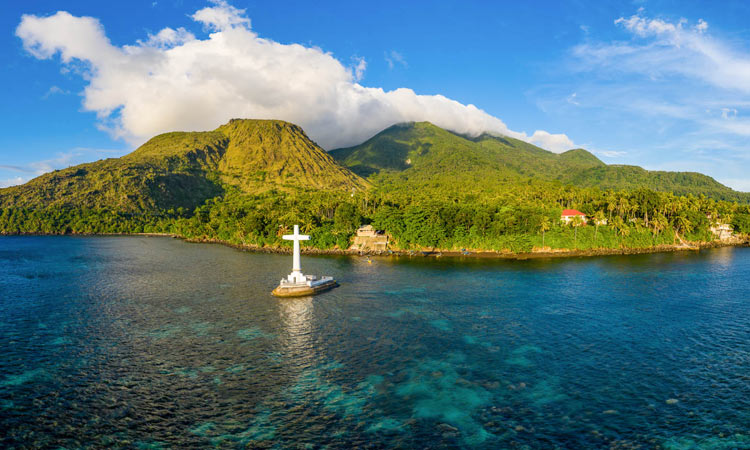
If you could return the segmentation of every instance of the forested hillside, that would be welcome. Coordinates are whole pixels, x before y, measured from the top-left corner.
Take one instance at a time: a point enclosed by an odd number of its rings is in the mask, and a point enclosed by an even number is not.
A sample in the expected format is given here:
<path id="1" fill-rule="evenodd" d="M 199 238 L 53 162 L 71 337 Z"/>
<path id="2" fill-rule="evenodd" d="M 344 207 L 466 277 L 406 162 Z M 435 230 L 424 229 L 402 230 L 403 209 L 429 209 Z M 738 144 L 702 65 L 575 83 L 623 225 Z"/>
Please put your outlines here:
<path id="1" fill-rule="evenodd" d="M 167 133 L 154 138 L 129 155 L 51 172 L 20 186 L 0 190 L 0 233 L 169 233 L 188 238 L 217 240 L 237 244 L 276 248 L 290 245 L 280 238 L 296 223 L 313 238 L 308 244 L 319 249 L 348 248 L 356 228 L 368 222 L 390 234 L 393 249 L 528 252 L 532 250 L 646 248 L 657 245 L 712 240 L 711 225 L 730 223 L 736 232 L 750 233 L 750 209 L 747 204 L 718 198 L 747 199 L 747 194 L 737 193 L 700 174 L 651 172 L 638 168 L 606 165 L 586 150 L 576 149 L 560 154 L 551 153 L 524 142 L 508 138 L 485 135 L 470 139 L 423 122 L 391 127 L 359 146 L 330 152 L 346 169 L 309 139 L 298 126 L 280 121 L 234 120 L 214 131 Z M 565 224 L 559 219 L 563 208 L 575 208 L 587 214 L 589 223 Z"/>
<path id="2" fill-rule="evenodd" d="M 441 185 L 449 190 L 450 184 L 461 190 L 472 189 L 478 193 L 493 195 L 499 189 L 504 191 L 508 182 L 546 181 L 585 187 L 616 190 L 646 188 L 657 191 L 681 194 L 705 195 L 717 199 L 750 203 L 750 194 L 735 191 L 702 174 L 691 172 L 674 172 L 650 171 L 634 166 L 606 165 L 585 149 L 575 149 L 559 154 L 547 151 L 528 143 L 513 138 L 484 134 L 475 139 L 455 134 L 427 122 L 394 125 L 358 146 L 333 150 L 329 152 L 342 164 L 363 177 L 372 177 L 373 181 L 386 185 L 391 189 Z"/>
<path id="3" fill-rule="evenodd" d="M 215 130 L 207 132 L 171 132 L 154 137 L 133 152 L 121 158 L 98 161 L 48 173 L 22 185 L 0 190 L 0 207 L 108 209 L 114 211 L 132 213 L 156 213 L 163 210 L 183 208 L 191 210 L 208 200 L 223 194 L 229 186 L 246 193 L 255 193 L 275 189 L 288 191 L 305 190 L 365 189 L 368 185 L 366 181 L 339 165 L 324 151 L 308 138 L 298 126 L 282 121 L 260 120 L 233 120 Z"/>

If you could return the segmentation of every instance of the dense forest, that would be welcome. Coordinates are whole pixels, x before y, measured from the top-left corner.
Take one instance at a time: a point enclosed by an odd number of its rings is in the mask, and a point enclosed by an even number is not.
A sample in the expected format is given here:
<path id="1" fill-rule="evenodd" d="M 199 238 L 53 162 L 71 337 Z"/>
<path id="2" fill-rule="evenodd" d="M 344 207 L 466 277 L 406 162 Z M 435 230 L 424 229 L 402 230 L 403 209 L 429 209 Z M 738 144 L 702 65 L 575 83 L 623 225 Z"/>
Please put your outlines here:
<path id="1" fill-rule="evenodd" d="M 133 214 L 104 209 L 51 208 L 47 209 L 5 208 L 0 213 L 0 233 L 169 233 L 192 239 L 206 239 L 251 246 L 284 247 L 290 244 L 280 237 L 288 232 L 292 224 L 297 224 L 313 238 L 306 244 L 317 249 L 349 248 L 352 237 L 361 224 L 370 223 L 377 229 L 386 230 L 392 237 L 392 248 L 404 250 L 481 250 L 527 252 L 544 247 L 551 249 L 641 248 L 684 241 L 711 241 L 710 225 L 720 222 L 730 223 L 738 233 L 750 233 L 750 207 L 744 205 L 689 195 L 681 196 L 642 189 L 633 192 L 530 185 L 507 192 L 505 196 L 492 201 L 477 201 L 473 198 L 458 199 L 450 195 L 430 197 L 404 195 L 382 195 L 375 192 L 356 193 L 287 192 L 271 191 L 260 194 L 244 194 L 232 189 L 220 197 L 213 198 L 191 211 L 181 208 L 155 213 Z M 590 222 L 565 224 L 559 220 L 562 207 L 572 207 L 586 213 Z"/>
<path id="2" fill-rule="evenodd" d="M 711 225 L 729 223 L 737 233 L 750 234 L 750 208 L 741 195 L 714 182 L 710 188 L 722 191 L 713 196 L 667 192 L 659 182 L 679 183 L 681 175 L 646 174 L 654 185 L 637 188 L 607 189 L 569 181 L 587 170 L 611 170 L 588 152 L 576 149 L 558 156 L 527 144 L 487 136 L 469 140 L 426 123 L 411 127 L 420 137 L 406 135 L 404 126 L 390 131 L 394 139 L 331 152 L 332 158 L 308 139 L 297 126 L 276 121 L 234 121 L 211 133 L 170 133 L 153 139 L 127 157 L 74 167 L 42 176 L 23 186 L 0 190 L 0 234 L 166 233 L 197 240 L 217 240 L 239 245 L 278 248 L 290 245 L 280 238 L 296 223 L 313 238 L 305 244 L 316 249 L 348 249 L 358 226 L 368 223 L 390 235 L 393 250 L 509 251 L 526 253 L 533 250 L 647 248 L 655 245 L 712 241 Z M 563 223 L 559 217 L 564 208 L 578 209 L 587 215 L 588 222 Z M 511 150 L 529 156 L 523 164 L 509 157 Z M 690 175 L 686 178 L 702 184 L 705 179 Z"/>

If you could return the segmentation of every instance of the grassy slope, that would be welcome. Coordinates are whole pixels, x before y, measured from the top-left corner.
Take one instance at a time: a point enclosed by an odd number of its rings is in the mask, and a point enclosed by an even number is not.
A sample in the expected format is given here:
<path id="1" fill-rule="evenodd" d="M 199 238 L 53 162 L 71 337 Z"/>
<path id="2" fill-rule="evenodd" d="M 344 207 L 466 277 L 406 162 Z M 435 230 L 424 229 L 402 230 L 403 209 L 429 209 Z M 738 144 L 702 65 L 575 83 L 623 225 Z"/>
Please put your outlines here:
<path id="1" fill-rule="evenodd" d="M 337 163 L 330 155 L 309 139 L 299 126 L 287 122 L 268 120 L 234 120 L 218 128 L 217 132 L 223 133 L 229 138 L 224 157 L 219 162 L 217 166 L 223 182 L 240 187 L 242 191 L 251 192 L 267 189 L 268 185 L 298 187 L 316 189 L 362 189 L 367 187 L 367 183 L 361 178 Z"/>
<path id="2" fill-rule="evenodd" d="M 84 164 L 42 175 L 23 185 L 0 189 L 0 207 L 72 207 L 105 208 L 126 212 L 149 211 L 179 207 L 194 208 L 208 199 L 220 194 L 229 186 L 235 186 L 244 192 L 255 193 L 270 189 L 364 189 L 368 183 L 339 165 L 324 151 L 308 138 L 298 126 L 281 121 L 234 120 L 214 131 L 204 132 L 173 132 L 156 136 L 133 152 L 119 159 L 110 159 Z"/>

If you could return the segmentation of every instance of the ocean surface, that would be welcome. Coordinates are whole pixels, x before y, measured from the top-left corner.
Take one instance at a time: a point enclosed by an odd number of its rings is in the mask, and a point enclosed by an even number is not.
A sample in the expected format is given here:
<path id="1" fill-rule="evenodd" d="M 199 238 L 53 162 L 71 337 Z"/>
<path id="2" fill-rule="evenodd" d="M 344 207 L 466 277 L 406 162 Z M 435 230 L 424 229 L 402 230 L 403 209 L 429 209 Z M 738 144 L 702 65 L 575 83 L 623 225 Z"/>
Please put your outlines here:
<path id="1" fill-rule="evenodd" d="M 191 244 L 168 238 L 126 237 L 0 237 L 0 448 L 477 448 L 750 449 L 750 248 L 725 248 L 695 252 L 630 256 L 521 261 L 410 258 L 302 257 L 305 272 L 336 277 L 341 287 L 315 297 L 277 300 L 269 293 L 290 270 L 291 256 L 247 253 L 219 245 Z"/>

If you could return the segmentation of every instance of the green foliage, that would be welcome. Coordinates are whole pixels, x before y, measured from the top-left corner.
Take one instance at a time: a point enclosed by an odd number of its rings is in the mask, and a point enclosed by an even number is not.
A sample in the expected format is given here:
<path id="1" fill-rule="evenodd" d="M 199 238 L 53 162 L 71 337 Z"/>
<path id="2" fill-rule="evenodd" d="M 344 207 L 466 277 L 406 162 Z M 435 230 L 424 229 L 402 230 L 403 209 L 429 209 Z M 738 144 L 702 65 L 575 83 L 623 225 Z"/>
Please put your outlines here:
<path id="1" fill-rule="evenodd" d="M 389 191 L 396 189 L 429 190 L 436 188 L 461 187 L 460 192 L 477 194 L 482 197 L 490 198 L 520 183 L 554 183 L 613 190 L 635 190 L 643 187 L 650 191 L 673 192 L 681 195 L 702 194 L 715 199 L 750 203 L 750 194 L 735 191 L 702 174 L 689 172 L 671 172 L 649 171 L 636 166 L 606 165 L 587 150 L 573 149 L 558 155 L 513 138 L 485 134 L 475 138 L 458 135 L 426 122 L 393 125 L 359 146 L 334 150 L 330 152 L 340 163 Z"/>
<path id="2" fill-rule="evenodd" d="M 750 234 L 750 213 L 736 213 L 733 218 L 731 224 L 734 230 L 741 233 Z"/>
<path id="3" fill-rule="evenodd" d="M 154 214 L 172 208 L 193 209 L 210 199 L 222 195 L 230 188 L 247 193 L 257 193 L 275 189 L 290 191 L 303 190 L 362 190 L 368 186 L 367 182 L 340 165 L 308 138 L 298 126 L 281 121 L 261 120 L 233 120 L 214 131 L 204 132 L 174 132 L 156 136 L 130 154 L 118 159 L 107 159 L 45 174 L 23 185 L 0 190 L 0 207 L 98 209 Z"/>
<path id="4" fill-rule="evenodd" d="M 555 249 L 640 248 L 673 243 L 678 239 L 706 241 L 712 239 L 709 220 L 731 221 L 737 231 L 750 233 L 750 210 L 747 206 L 690 194 L 684 195 L 658 191 L 669 179 L 689 187 L 691 176 L 662 177 L 653 189 L 643 187 L 630 191 L 576 186 L 562 183 L 582 173 L 609 173 L 611 169 L 585 150 L 577 149 L 556 155 L 515 139 L 485 135 L 470 139 L 424 123 L 389 128 L 361 146 L 332 153 L 358 173 L 370 176 L 371 185 L 333 161 L 295 126 L 285 122 L 235 120 L 210 133 L 170 133 L 156 137 L 126 157 L 86 164 L 45 175 L 21 186 L 0 190 L 0 233 L 169 233 L 193 239 L 212 239 L 237 244 L 279 248 L 290 244 L 280 238 L 296 223 L 313 238 L 305 244 L 318 249 L 348 248 L 357 227 L 366 222 L 389 234 L 392 248 L 407 250 L 484 250 L 526 252 L 545 246 Z M 560 222 L 562 208 L 576 208 L 596 221 L 571 227 Z M 651 175 L 635 170 L 635 179 L 650 180 Z M 711 183 L 693 186 L 711 192 Z"/>

